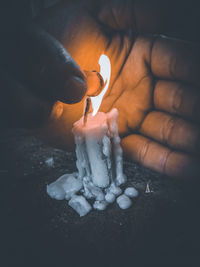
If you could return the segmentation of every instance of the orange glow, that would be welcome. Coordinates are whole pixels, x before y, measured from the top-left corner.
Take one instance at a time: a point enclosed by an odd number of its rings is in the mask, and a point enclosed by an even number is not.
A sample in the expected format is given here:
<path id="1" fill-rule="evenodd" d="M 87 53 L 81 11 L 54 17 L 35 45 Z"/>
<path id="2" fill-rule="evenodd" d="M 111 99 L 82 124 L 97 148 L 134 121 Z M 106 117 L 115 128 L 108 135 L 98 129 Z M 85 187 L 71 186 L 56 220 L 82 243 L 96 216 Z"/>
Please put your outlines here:
<path id="1" fill-rule="evenodd" d="M 92 97 L 91 96 L 91 101 L 93 109 L 92 115 L 95 116 L 99 109 L 102 101 L 103 97 L 105 94 L 109 86 L 110 79 L 111 75 L 111 64 L 109 59 L 106 55 L 102 54 L 99 59 L 100 70 L 100 74 L 102 75 L 105 85 L 102 91 L 98 96 Z"/>

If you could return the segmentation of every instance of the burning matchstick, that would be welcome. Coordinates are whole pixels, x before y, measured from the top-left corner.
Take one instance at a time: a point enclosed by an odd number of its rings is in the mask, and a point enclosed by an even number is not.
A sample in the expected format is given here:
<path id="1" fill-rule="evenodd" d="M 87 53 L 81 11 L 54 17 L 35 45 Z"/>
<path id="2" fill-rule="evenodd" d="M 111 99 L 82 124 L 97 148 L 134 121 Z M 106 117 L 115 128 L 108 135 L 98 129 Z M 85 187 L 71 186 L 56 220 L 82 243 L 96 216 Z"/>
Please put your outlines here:
<path id="1" fill-rule="evenodd" d="M 102 91 L 105 85 L 104 82 L 103 78 L 99 72 L 95 71 L 84 71 L 85 75 L 86 75 L 88 87 L 87 96 L 85 103 L 85 107 L 83 115 L 83 125 L 85 126 L 87 122 L 88 112 L 89 114 L 91 103 L 92 105 L 90 96 L 91 97 L 95 97 L 99 95 Z"/>
<path id="2" fill-rule="evenodd" d="M 83 124 L 85 127 L 87 120 L 88 114 L 90 109 L 91 101 L 90 97 L 87 97 L 86 99 L 84 112 L 83 117 Z"/>

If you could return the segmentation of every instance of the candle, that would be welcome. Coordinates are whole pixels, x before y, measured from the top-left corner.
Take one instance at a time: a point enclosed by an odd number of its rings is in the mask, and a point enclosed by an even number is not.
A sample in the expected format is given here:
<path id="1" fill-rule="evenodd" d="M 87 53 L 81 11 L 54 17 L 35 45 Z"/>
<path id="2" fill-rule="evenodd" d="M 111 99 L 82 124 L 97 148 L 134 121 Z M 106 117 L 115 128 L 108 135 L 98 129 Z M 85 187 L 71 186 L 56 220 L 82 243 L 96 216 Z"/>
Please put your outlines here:
<path id="1" fill-rule="evenodd" d="M 99 111 L 94 117 L 90 113 L 88 117 L 86 125 L 83 127 L 83 118 L 82 118 L 74 124 L 73 132 L 75 137 L 76 148 L 77 162 L 77 167 L 79 171 L 80 177 L 81 179 L 86 175 L 92 178 L 92 182 L 97 186 L 103 188 L 108 187 L 111 181 L 113 181 L 116 177 L 116 184 L 119 185 L 124 183 L 125 179 L 123 174 L 122 161 L 122 150 L 120 146 L 120 139 L 118 135 L 117 125 L 117 121 L 118 113 L 117 109 L 113 109 L 112 111 L 106 114 Z"/>
<path id="2" fill-rule="evenodd" d="M 108 135 L 108 131 L 107 114 L 98 112 L 96 116 L 89 114 L 85 127 L 83 124 L 83 118 L 82 118 L 74 124 L 73 132 L 75 137 L 76 148 L 77 162 L 77 167 L 79 171 L 80 177 L 81 179 L 86 175 L 91 178 L 91 180 L 95 186 L 102 188 L 108 187 L 110 180 L 112 174 L 110 152 L 110 141 Z"/>
<path id="3" fill-rule="evenodd" d="M 75 137 L 76 149 L 77 162 L 76 162 L 79 173 L 79 179 L 84 179 L 85 176 L 87 176 L 91 185 L 91 183 L 96 187 L 102 188 L 107 188 L 106 192 L 110 190 L 116 194 L 118 186 L 125 182 L 125 176 L 123 173 L 122 154 L 122 150 L 120 146 L 120 139 L 118 135 L 117 122 L 118 113 L 117 109 L 113 109 L 112 111 L 106 114 L 106 113 L 99 112 L 94 116 L 91 114 L 88 115 L 86 126 L 83 122 L 84 118 L 83 117 L 78 121 L 74 124 L 73 133 Z M 85 183 L 85 187 L 87 187 L 89 183 Z M 115 192 L 113 189 L 114 186 Z M 92 189 L 89 191 L 93 191 Z"/>
<path id="4" fill-rule="evenodd" d="M 120 185 L 126 182 L 126 178 L 123 172 L 123 160 L 117 121 L 118 117 L 118 110 L 115 108 L 108 113 L 98 112 L 102 100 L 105 93 L 108 88 L 111 74 L 111 67 L 109 59 L 104 55 L 102 55 L 99 60 L 100 66 L 100 72 L 104 80 L 104 87 L 101 93 L 95 97 L 91 97 L 93 112 L 87 115 L 84 112 L 84 115 L 79 121 L 75 122 L 72 131 L 74 135 L 76 147 L 76 155 L 77 159 L 76 164 L 78 171 L 78 173 L 64 175 L 55 182 L 47 186 L 47 192 L 52 198 L 56 198 L 58 200 L 64 199 L 69 200 L 69 205 L 81 216 L 86 215 L 92 208 L 90 200 L 93 200 L 93 209 L 104 210 L 108 204 L 113 203 L 117 197 L 117 202 L 120 208 L 125 209 L 130 207 L 132 202 L 129 197 L 137 197 L 137 190 L 129 187 L 122 196 Z M 76 195 L 82 193 L 82 196 Z"/>

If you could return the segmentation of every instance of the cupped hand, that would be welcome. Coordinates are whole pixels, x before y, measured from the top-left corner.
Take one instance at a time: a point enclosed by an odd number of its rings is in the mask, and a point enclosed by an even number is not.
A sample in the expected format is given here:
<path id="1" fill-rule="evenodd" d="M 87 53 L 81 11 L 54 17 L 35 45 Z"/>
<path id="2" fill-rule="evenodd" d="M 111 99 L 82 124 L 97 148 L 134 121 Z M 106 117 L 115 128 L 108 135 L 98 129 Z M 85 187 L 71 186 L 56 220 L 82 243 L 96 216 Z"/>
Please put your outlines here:
<path id="1" fill-rule="evenodd" d="M 103 100 L 100 110 L 106 112 L 115 107 L 119 110 L 119 130 L 122 141 L 124 152 L 128 157 L 144 166 L 165 174 L 178 177 L 191 176 L 197 176 L 199 172 L 199 139 L 200 131 L 199 127 L 200 113 L 199 101 L 200 97 L 199 91 L 200 81 L 200 67 L 199 46 L 191 43 L 156 35 L 136 35 L 132 24 L 128 19 L 124 22 L 120 16 L 120 21 L 109 17 L 109 9 L 105 9 L 92 13 L 90 8 L 84 6 L 74 9 L 73 5 L 69 6 L 65 3 L 56 9 L 52 9 L 44 16 L 38 19 L 37 22 L 59 40 L 83 70 L 99 70 L 98 61 L 101 54 L 106 54 L 111 62 L 111 81 L 108 91 Z M 63 105 L 64 111 L 60 118 L 52 119 L 39 133 L 47 140 L 63 148 L 68 148 L 73 142 L 71 131 L 73 123 L 82 116 L 84 100 L 76 105 Z M 114 16 L 119 16 L 116 11 Z"/>
<path id="2" fill-rule="evenodd" d="M 119 127 L 122 138 L 122 144 L 125 152 L 131 159 L 140 163 L 145 166 L 162 173 L 172 176 L 198 176 L 199 163 L 200 111 L 199 104 L 200 98 L 199 89 L 199 69 L 200 65 L 199 50 L 199 46 L 188 43 L 159 36 L 151 37 L 143 37 L 137 38 L 133 45 L 121 72 L 113 85 L 109 94 L 104 100 L 102 108 L 115 107 L 119 110 Z"/>

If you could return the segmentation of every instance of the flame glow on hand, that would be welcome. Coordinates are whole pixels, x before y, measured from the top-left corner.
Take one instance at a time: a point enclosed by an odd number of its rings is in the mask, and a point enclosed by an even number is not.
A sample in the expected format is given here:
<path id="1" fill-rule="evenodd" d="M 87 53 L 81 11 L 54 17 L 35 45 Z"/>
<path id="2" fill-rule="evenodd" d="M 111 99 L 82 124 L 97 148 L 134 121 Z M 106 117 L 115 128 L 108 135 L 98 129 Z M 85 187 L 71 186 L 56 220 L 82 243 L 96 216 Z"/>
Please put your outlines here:
<path id="1" fill-rule="evenodd" d="M 103 78 L 105 85 L 102 91 L 98 96 L 92 97 L 91 96 L 91 101 L 93 109 L 92 115 L 95 116 L 99 109 L 102 101 L 103 97 L 105 94 L 109 86 L 111 74 L 111 64 L 109 59 L 106 55 L 102 54 L 99 59 L 100 71 L 100 73 Z"/>

